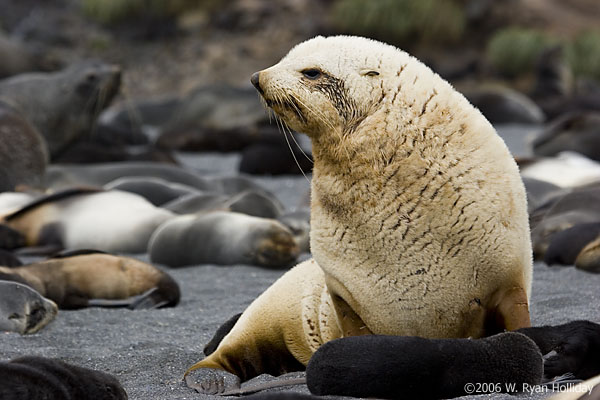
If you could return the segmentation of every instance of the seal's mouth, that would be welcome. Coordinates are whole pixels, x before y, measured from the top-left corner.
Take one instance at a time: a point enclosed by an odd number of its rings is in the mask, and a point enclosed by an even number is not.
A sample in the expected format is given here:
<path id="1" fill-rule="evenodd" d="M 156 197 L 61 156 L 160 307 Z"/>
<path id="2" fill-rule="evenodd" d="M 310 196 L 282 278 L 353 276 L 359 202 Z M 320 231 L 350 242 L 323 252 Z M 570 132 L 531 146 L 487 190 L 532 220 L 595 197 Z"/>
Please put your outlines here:
<path id="1" fill-rule="evenodd" d="M 292 96 L 288 99 L 283 100 L 274 100 L 265 98 L 265 102 L 268 107 L 272 109 L 279 114 L 284 111 L 291 111 L 298 119 L 304 123 L 307 121 L 298 102 Z"/>

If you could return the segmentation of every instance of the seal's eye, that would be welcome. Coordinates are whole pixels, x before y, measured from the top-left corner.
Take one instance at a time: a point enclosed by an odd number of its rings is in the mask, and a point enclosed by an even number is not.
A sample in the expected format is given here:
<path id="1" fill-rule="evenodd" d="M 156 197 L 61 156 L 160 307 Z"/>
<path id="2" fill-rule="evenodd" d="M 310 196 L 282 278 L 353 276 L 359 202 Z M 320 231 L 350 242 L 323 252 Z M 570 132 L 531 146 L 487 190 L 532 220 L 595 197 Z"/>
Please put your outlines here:
<path id="1" fill-rule="evenodd" d="M 318 79 L 322 74 L 320 70 L 313 68 L 309 69 L 307 69 L 302 71 L 302 74 L 307 78 L 313 80 Z"/>

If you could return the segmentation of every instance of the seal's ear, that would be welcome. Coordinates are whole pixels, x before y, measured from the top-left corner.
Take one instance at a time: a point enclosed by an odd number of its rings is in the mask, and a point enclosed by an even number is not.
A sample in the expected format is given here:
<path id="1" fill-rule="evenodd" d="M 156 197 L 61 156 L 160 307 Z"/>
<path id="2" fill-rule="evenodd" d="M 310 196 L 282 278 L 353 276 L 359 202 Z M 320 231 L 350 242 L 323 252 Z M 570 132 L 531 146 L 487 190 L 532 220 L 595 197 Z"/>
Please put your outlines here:
<path id="1" fill-rule="evenodd" d="M 361 76 L 378 76 L 379 74 L 380 73 L 374 70 L 368 69 L 364 69 L 359 72 Z"/>

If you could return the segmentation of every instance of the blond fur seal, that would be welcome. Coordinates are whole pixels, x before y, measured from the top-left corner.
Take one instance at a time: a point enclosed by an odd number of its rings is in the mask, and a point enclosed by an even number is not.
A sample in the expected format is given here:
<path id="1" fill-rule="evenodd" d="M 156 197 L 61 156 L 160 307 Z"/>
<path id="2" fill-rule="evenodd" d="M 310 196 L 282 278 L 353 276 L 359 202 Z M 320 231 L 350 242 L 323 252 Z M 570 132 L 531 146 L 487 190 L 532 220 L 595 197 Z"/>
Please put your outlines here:
<path id="1" fill-rule="evenodd" d="M 281 373 L 288 367 L 278 360 L 292 357 L 304 365 L 319 345 L 335 337 L 372 333 L 440 338 L 479 337 L 502 331 L 530 326 L 528 302 L 533 272 L 525 192 L 517 166 L 504 143 L 483 115 L 447 83 L 420 62 L 397 48 L 362 37 L 316 37 L 293 48 L 278 64 L 253 75 L 251 80 L 268 104 L 292 129 L 306 133 L 312 139 L 314 162 L 311 208 L 311 251 L 319 267 L 305 262 L 286 274 L 251 305 L 214 353 L 189 369 L 209 368 L 211 372 L 199 371 L 187 376 L 188 385 L 207 391 L 223 389 L 209 376 L 217 368 L 231 372 L 243 379 L 278 367 Z M 309 298 L 300 294 L 308 286 L 322 291 L 314 299 L 317 310 L 309 310 Z M 296 274 L 310 280 L 307 284 L 294 283 L 288 274 Z M 322 304 L 327 304 L 325 316 L 319 313 Z M 275 365 L 266 369 L 265 358 Z"/>
<path id="2" fill-rule="evenodd" d="M 66 253 L 58 257 L 32 264 L 14 268 L 0 267 L 0 280 L 12 280 L 29 286 L 45 297 L 53 301 L 62 309 L 73 309 L 96 306 L 101 307 L 128 307 L 133 309 L 156 308 L 176 305 L 180 298 L 180 288 L 171 276 L 151 265 L 133 258 L 123 257 L 86 250 Z"/>

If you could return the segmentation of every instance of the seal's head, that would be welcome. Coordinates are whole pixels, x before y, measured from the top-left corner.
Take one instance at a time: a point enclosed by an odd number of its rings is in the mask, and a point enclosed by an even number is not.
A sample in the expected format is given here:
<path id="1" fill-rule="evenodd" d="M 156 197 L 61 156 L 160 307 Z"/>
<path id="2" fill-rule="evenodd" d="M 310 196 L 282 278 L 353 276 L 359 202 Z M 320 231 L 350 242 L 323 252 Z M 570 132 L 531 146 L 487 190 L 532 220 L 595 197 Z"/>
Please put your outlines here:
<path id="1" fill-rule="evenodd" d="M 382 80 L 387 73 L 385 69 L 386 58 L 393 57 L 395 53 L 404 53 L 388 45 L 365 38 L 345 36 L 324 37 L 318 36 L 296 46 L 276 65 L 256 73 L 252 76 L 251 81 L 263 97 L 267 105 L 293 129 L 305 133 L 314 139 L 325 134 L 337 133 L 337 137 L 356 128 L 382 100 L 383 94 Z"/>

